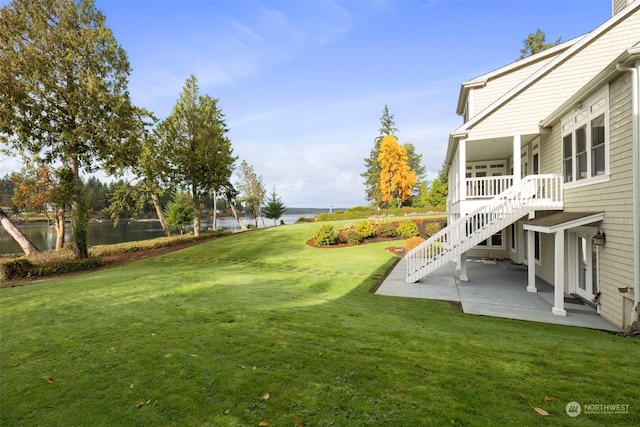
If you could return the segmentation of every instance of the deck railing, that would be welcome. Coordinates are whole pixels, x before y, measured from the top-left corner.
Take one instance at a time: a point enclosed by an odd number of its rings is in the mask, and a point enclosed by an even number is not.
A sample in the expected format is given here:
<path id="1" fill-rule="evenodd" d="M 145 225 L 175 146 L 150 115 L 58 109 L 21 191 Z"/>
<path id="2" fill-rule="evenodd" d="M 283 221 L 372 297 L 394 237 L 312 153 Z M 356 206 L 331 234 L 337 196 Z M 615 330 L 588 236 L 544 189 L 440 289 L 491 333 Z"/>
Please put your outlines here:
<path id="1" fill-rule="evenodd" d="M 406 281 L 411 284 L 465 252 L 526 215 L 538 210 L 563 210 L 563 191 L 561 175 L 530 175 L 510 187 L 492 199 L 488 203 L 465 216 L 455 221 L 406 254 L 407 276 Z"/>
<path id="2" fill-rule="evenodd" d="M 489 177 L 482 177 L 466 178 L 466 199 L 488 198 L 492 198 L 502 193 L 512 186 L 513 182 L 513 176 L 493 176 Z"/>

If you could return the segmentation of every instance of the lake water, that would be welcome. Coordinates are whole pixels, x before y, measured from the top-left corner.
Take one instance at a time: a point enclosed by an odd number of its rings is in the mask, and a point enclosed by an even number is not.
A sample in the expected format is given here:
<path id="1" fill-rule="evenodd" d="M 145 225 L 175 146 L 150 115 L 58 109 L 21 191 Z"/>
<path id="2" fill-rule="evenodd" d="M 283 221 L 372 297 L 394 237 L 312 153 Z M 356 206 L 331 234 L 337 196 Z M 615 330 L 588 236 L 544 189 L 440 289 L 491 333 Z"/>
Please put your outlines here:
<path id="1" fill-rule="evenodd" d="M 121 220 L 115 227 L 112 221 L 98 222 L 90 222 L 88 230 L 88 242 L 89 246 L 104 244 L 109 244 L 148 239 L 165 236 L 159 221 L 149 220 Z M 50 250 L 55 248 L 56 236 L 55 228 L 44 223 L 34 223 L 30 224 L 19 224 L 18 227 L 39 250 Z M 4 229 L 0 226 L 0 254 L 23 253 L 22 249 Z M 217 228 L 232 231 L 240 230 L 240 227 L 234 217 L 217 218 Z M 313 215 L 284 215 L 281 219 L 287 224 L 295 223 L 300 216 L 313 217 Z M 212 224 L 212 217 L 202 219 L 202 230 L 210 228 Z M 71 225 L 67 223 L 65 229 L 65 242 L 70 242 Z M 254 224 L 253 218 L 240 218 L 246 226 Z M 273 220 L 265 218 L 266 227 L 273 226 Z M 263 223 L 259 218 L 258 223 L 261 228 Z"/>

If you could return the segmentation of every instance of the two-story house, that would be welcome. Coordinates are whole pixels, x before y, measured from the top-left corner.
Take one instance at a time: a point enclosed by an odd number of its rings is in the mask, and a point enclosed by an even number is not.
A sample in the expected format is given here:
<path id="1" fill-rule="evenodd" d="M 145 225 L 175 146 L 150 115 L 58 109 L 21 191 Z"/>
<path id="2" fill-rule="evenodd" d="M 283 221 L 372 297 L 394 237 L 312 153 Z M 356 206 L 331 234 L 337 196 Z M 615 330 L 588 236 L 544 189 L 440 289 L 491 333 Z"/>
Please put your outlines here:
<path id="1" fill-rule="evenodd" d="M 464 117 L 464 124 L 450 134 L 445 164 L 449 187 L 447 227 L 407 255 L 407 282 L 414 282 L 449 261 L 457 261 L 461 280 L 467 279 L 466 260 L 468 256 L 501 257 L 528 266 L 528 291 L 536 292 L 535 279 L 540 278 L 554 286 L 554 315 L 565 316 L 564 294 L 574 294 L 598 306 L 601 316 L 621 327 L 626 327 L 638 318 L 638 299 L 640 288 L 640 0 L 613 0 L 613 16 L 592 32 L 463 83 L 456 111 Z"/>

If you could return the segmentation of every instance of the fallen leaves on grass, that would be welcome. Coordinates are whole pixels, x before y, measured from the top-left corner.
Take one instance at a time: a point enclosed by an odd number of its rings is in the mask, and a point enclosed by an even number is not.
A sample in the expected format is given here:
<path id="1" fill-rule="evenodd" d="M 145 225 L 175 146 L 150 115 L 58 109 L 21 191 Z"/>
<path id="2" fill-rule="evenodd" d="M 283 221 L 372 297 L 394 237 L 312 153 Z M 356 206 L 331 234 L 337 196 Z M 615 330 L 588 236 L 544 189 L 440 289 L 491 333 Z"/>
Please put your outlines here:
<path id="1" fill-rule="evenodd" d="M 224 415 L 228 415 L 230 413 L 230 409 L 227 409 L 224 411 L 223 412 Z"/>
<path id="2" fill-rule="evenodd" d="M 145 405 L 150 403 L 150 399 L 145 402 L 146 401 L 141 401 L 136 404 L 136 408 L 138 408 L 138 409 Z"/>
<path id="3" fill-rule="evenodd" d="M 260 427 L 265 427 L 269 425 L 269 423 L 270 422 L 262 420 L 264 421 L 259 421 L 261 422 L 257 425 Z"/>
<path id="4" fill-rule="evenodd" d="M 547 416 L 550 414 L 547 411 L 538 407 L 534 407 L 533 409 L 539 414 L 543 416 Z"/>
<path id="5" fill-rule="evenodd" d="M 608 363 L 607 359 L 601 358 L 597 360 L 599 361 L 598 362 L 602 364 L 604 364 Z"/>
<path id="6" fill-rule="evenodd" d="M 50 377 L 49 378 L 48 376 L 47 381 L 49 384 L 53 384 L 54 383 L 54 379 Z"/>
<path id="7" fill-rule="evenodd" d="M 553 397 L 545 396 L 543 400 L 546 402 L 553 401 L 554 399 Z"/>
<path id="8" fill-rule="evenodd" d="M 454 395 L 450 395 L 451 398 L 456 401 L 460 401 L 461 399 L 458 397 Z"/>
<path id="9" fill-rule="evenodd" d="M 262 397 L 263 400 L 268 400 L 270 397 L 270 395 L 267 391 Z"/>

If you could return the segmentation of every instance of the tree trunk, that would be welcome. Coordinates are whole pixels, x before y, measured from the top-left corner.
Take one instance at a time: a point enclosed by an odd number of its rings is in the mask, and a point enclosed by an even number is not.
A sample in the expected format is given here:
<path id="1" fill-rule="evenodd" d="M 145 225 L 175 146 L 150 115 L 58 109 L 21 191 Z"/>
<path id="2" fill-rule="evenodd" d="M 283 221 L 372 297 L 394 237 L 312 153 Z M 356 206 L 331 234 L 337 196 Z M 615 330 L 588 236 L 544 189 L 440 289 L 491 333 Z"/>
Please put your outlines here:
<path id="1" fill-rule="evenodd" d="M 171 231 L 166 221 L 162 207 L 160 203 L 158 195 L 154 191 L 151 194 L 151 199 L 157 215 L 159 221 L 165 234 L 167 237 L 171 236 Z"/>
<path id="2" fill-rule="evenodd" d="M 256 208 L 252 208 L 251 210 L 254 217 L 254 224 L 255 228 L 258 228 L 258 210 Z"/>
<path id="3" fill-rule="evenodd" d="M 201 221 L 200 206 L 200 200 L 194 185 L 192 187 L 192 201 L 193 217 L 194 233 L 194 237 L 199 237 L 200 235 Z"/>
<path id="4" fill-rule="evenodd" d="M 235 218 L 240 226 L 242 231 L 246 231 L 248 229 L 247 228 L 240 220 L 234 205 L 231 199 L 228 199 L 228 202 L 231 208 L 233 214 Z"/>
<path id="5" fill-rule="evenodd" d="M 72 214 L 71 223 L 72 230 L 71 233 L 71 241 L 75 259 L 84 259 L 88 258 L 87 234 L 88 220 L 88 216 L 86 210 L 83 190 L 79 174 L 79 169 L 78 160 L 76 155 L 70 155 L 69 160 L 69 167 L 72 174 L 71 181 L 73 192 L 72 196 L 71 209 Z M 74 148 L 70 152 L 77 152 Z"/>
<path id="6" fill-rule="evenodd" d="M 27 237 L 16 227 L 8 216 L 0 208 L 0 223 L 4 228 L 14 239 L 20 246 L 28 258 L 40 252 Z"/>
<path id="7" fill-rule="evenodd" d="M 212 192 L 213 202 L 212 223 L 212 228 L 213 230 L 217 230 L 217 193 L 215 189 L 213 189 Z"/>
<path id="8" fill-rule="evenodd" d="M 258 212 L 262 222 L 263 226 L 263 228 L 266 228 L 266 226 L 265 222 L 264 217 L 260 208 L 259 206 L 258 208 Z M 275 220 L 274 218 L 274 222 L 275 224 Z"/>
<path id="9" fill-rule="evenodd" d="M 65 223 L 65 213 L 64 208 L 58 208 L 56 211 L 54 221 L 54 225 L 56 232 L 56 244 L 55 249 L 56 251 L 62 249 L 64 245 Z"/>

